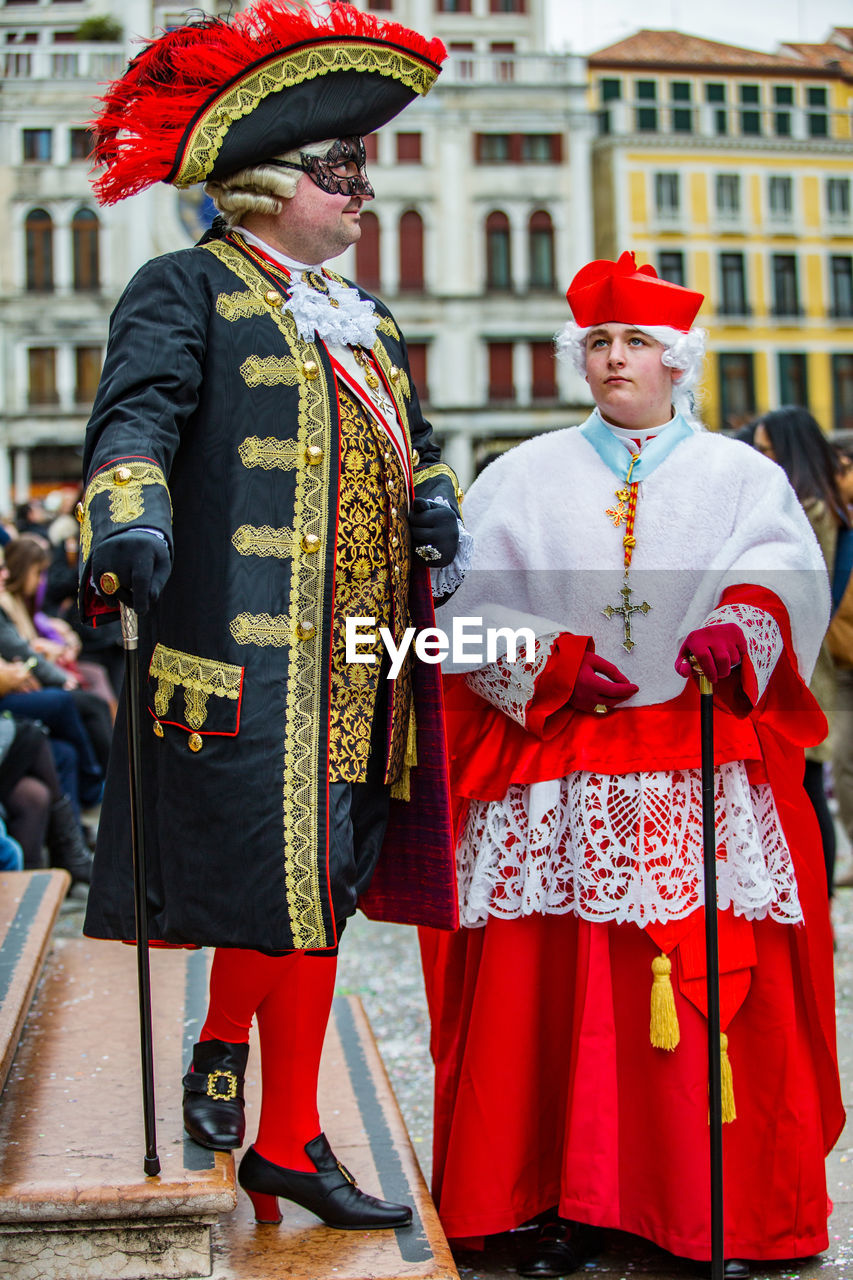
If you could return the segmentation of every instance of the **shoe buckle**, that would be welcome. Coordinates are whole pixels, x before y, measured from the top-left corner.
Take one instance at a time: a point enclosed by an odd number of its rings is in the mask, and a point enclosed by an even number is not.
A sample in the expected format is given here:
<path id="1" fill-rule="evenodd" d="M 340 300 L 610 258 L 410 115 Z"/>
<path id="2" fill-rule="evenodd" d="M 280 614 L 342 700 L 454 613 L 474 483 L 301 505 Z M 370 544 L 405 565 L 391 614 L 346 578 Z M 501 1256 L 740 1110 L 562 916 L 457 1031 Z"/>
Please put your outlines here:
<path id="1" fill-rule="evenodd" d="M 238 1078 L 234 1072 L 226 1069 L 216 1069 L 208 1073 L 206 1094 L 215 1100 L 226 1101 L 234 1100 L 237 1096 Z M 224 1090 L 217 1085 L 220 1078 L 227 1082 Z"/>
<path id="2" fill-rule="evenodd" d="M 340 1161 L 336 1160 L 336 1163 L 339 1170 L 350 1184 L 354 1186 L 358 1186 L 356 1180 L 350 1172 L 344 1167 Z"/>

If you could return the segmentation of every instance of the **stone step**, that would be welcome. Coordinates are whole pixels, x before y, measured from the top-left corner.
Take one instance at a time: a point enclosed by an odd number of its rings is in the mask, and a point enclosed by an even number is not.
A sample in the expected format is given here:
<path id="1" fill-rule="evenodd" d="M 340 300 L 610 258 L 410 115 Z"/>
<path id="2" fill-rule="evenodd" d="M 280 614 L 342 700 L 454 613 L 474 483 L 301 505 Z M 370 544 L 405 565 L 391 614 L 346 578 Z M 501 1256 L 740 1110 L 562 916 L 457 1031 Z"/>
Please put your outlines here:
<path id="1" fill-rule="evenodd" d="M 280 1227 L 255 1225 L 247 1196 L 237 1195 L 233 1156 L 201 1149 L 182 1133 L 180 1081 L 205 1012 L 208 953 L 153 950 L 151 956 L 157 1131 L 161 1173 L 155 1179 L 144 1176 L 135 950 L 115 943 L 57 939 L 9 1076 L 0 1109 L 0 1276 L 10 1267 L 15 1280 L 147 1280 L 215 1275 L 216 1280 L 362 1280 L 368 1276 L 383 1280 L 449 1280 L 458 1276 L 360 1004 L 354 997 L 336 1000 L 321 1072 L 320 1103 L 326 1131 L 336 1153 L 367 1191 L 415 1205 L 414 1226 L 397 1232 L 335 1232 L 284 1200 Z M 258 1046 L 253 1043 L 246 1082 L 249 1141 L 255 1132 L 260 1091 Z"/>
<path id="2" fill-rule="evenodd" d="M 0 1091 L 8 1076 L 23 1026 L 51 944 L 51 932 L 61 904 L 71 883 L 69 874 L 62 870 L 0 873 Z"/>

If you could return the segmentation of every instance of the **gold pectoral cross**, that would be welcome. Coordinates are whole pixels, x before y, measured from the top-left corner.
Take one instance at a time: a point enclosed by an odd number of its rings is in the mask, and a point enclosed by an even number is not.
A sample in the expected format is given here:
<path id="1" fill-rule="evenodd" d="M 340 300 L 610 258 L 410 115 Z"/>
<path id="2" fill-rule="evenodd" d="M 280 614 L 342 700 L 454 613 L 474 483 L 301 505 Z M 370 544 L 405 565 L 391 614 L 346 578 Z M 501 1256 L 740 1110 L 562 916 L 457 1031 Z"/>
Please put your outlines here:
<path id="1" fill-rule="evenodd" d="M 639 612 L 645 615 L 650 611 L 651 607 L 645 600 L 642 604 L 635 605 L 630 602 L 632 591 L 627 581 L 619 591 L 624 601 L 620 606 L 613 606 L 609 605 L 601 612 L 609 619 L 617 614 L 623 616 L 624 634 L 623 647 L 629 652 L 636 646 L 631 634 L 631 618 L 634 613 Z"/>

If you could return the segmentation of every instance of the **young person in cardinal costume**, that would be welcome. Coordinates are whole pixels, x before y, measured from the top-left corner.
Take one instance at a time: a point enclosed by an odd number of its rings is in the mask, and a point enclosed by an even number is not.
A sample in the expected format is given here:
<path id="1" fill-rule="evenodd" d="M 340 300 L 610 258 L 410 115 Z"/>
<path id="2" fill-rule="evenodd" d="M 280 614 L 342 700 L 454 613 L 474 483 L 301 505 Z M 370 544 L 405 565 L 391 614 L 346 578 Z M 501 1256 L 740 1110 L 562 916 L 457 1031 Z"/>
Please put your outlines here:
<path id="1" fill-rule="evenodd" d="M 748 1259 L 797 1259 L 828 1247 L 825 1160 L 843 1125 L 835 1046 L 832 955 L 819 836 L 803 788 L 803 746 L 820 740 L 826 723 L 806 687 L 830 611 L 826 576 L 817 542 L 784 473 L 743 445 L 706 431 L 692 418 L 690 390 L 701 360 L 704 334 L 691 326 L 703 296 L 659 279 L 627 254 L 583 267 L 567 292 L 574 319 L 558 336 L 558 348 L 584 371 L 597 407 L 582 426 L 539 437 L 501 456 L 477 479 L 466 500 L 466 525 L 475 535 L 474 567 L 438 622 L 450 631 L 454 617 L 481 618 L 488 627 L 531 628 L 536 645 L 483 664 L 483 654 L 450 668 L 448 710 L 462 928 L 457 934 L 421 933 L 436 1069 L 434 1197 L 448 1237 L 472 1240 L 551 1214 L 518 1266 L 522 1275 L 559 1276 L 576 1269 L 593 1246 L 594 1228 L 619 1228 L 692 1260 L 710 1258 L 710 1199 L 699 707 L 694 661 L 714 683 L 717 847 L 724 1095 L 725 1249 L 729 1274 L 744 1274 Z"/>
<path id="2" fill-rule="evenodd" d="M 317 1078 L 342 929 L 358 903 L 372 917 L 453 928 L 456 903 L 439 671 L 408 660 L 392 682 L 378 650 L 372 667 L 344 661 L 347 616 L 372 616 L 400 637 L 406 626 L 433 623 L 432 596 L 450 592 L 463 576 L 467 539 L 458 517 L 457 485 L 420 410 L 402 335 L 384 305 L 323 265 L 359 239 L 361 208 L 372 196 L 362 139 L 432 87 L 445 52 L 441 43 L 338 3 L 323 16 L 302 5 L 261 0 L 233 18 L 180 26 L 148 44 L 107 94 L 96 127 L 99 197 L 108 204 L 160 180 L 181 187 L 203 182 L 223 215 L 199 245 L 154 259 L 133 278 L 113 314 L 105 366 L 86 440 L 81 595 L 83 617 L 114 616 L 117 598 L 140 613 L 142 809 L 145 821 L 150 936 L 156 945 L 214 945 L 209 1010 L 184 1081 L 184 1127 L 198 1142 L 218 1150 L 240 1147 L 244 1134 L 243 1087 L 251 1020 L 257 1016 L 262 1052 L 263 1101 L 257 1137 L 240 1162 L 239 1177 L 261 1221 L 278 1221 L 277 1196 L 309 1208 L 331 1226 L 354 1229 L 406 1226 L 412 1210 L 365 1194 L 336 1160 L 317 1117 Z M 134 939 L 126 727 L 121 714 L 106 785 L 85 932 L 97 938 Z"/>

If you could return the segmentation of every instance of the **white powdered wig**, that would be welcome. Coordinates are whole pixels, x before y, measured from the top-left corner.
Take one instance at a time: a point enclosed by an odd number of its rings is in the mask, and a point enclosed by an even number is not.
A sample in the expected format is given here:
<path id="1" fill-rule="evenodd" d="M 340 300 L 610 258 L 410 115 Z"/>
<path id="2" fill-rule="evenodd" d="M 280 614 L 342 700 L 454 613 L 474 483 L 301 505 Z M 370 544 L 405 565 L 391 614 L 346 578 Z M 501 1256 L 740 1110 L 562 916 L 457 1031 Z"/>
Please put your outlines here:
<path id="1" fill-rule="evenodd" d="M 680 371 L 680 376 L 673 384 L 673 405 L 677 412 L 681 413 L 691 426 L 698 429 L 701 425 L 694 415 L 695 392 L 701 376 L 707 333 L 703 328 L 695 327 L 686 332 L 667 326 L 648 326 L 636 325 L 635 327 L 662 345 L 661 362 L 669 368 Z M 569 320 L 554 337 L 558 358 L 570 362 L 581 375 L 586 375 L 586 336 L 595 326 L 582 327 Z"/>
<path id="2" fill-rule="evenodd" d="M 282 208 L 282 201 L 293 197 L 302 172 L 298 169 L 284 169 L 268 164 L 259 164 L 239 171 L 221 180 L 207 182 L 204 187 L 205 192 L 212 200 L 219 213 L 223 215 L 229 228 L 237 225 L 245 213 L 278 214 Z M 302 154 L 324 157 L 334 143 L 335 139 L 309 144 L 275 158 L 298 164 Z"/>

